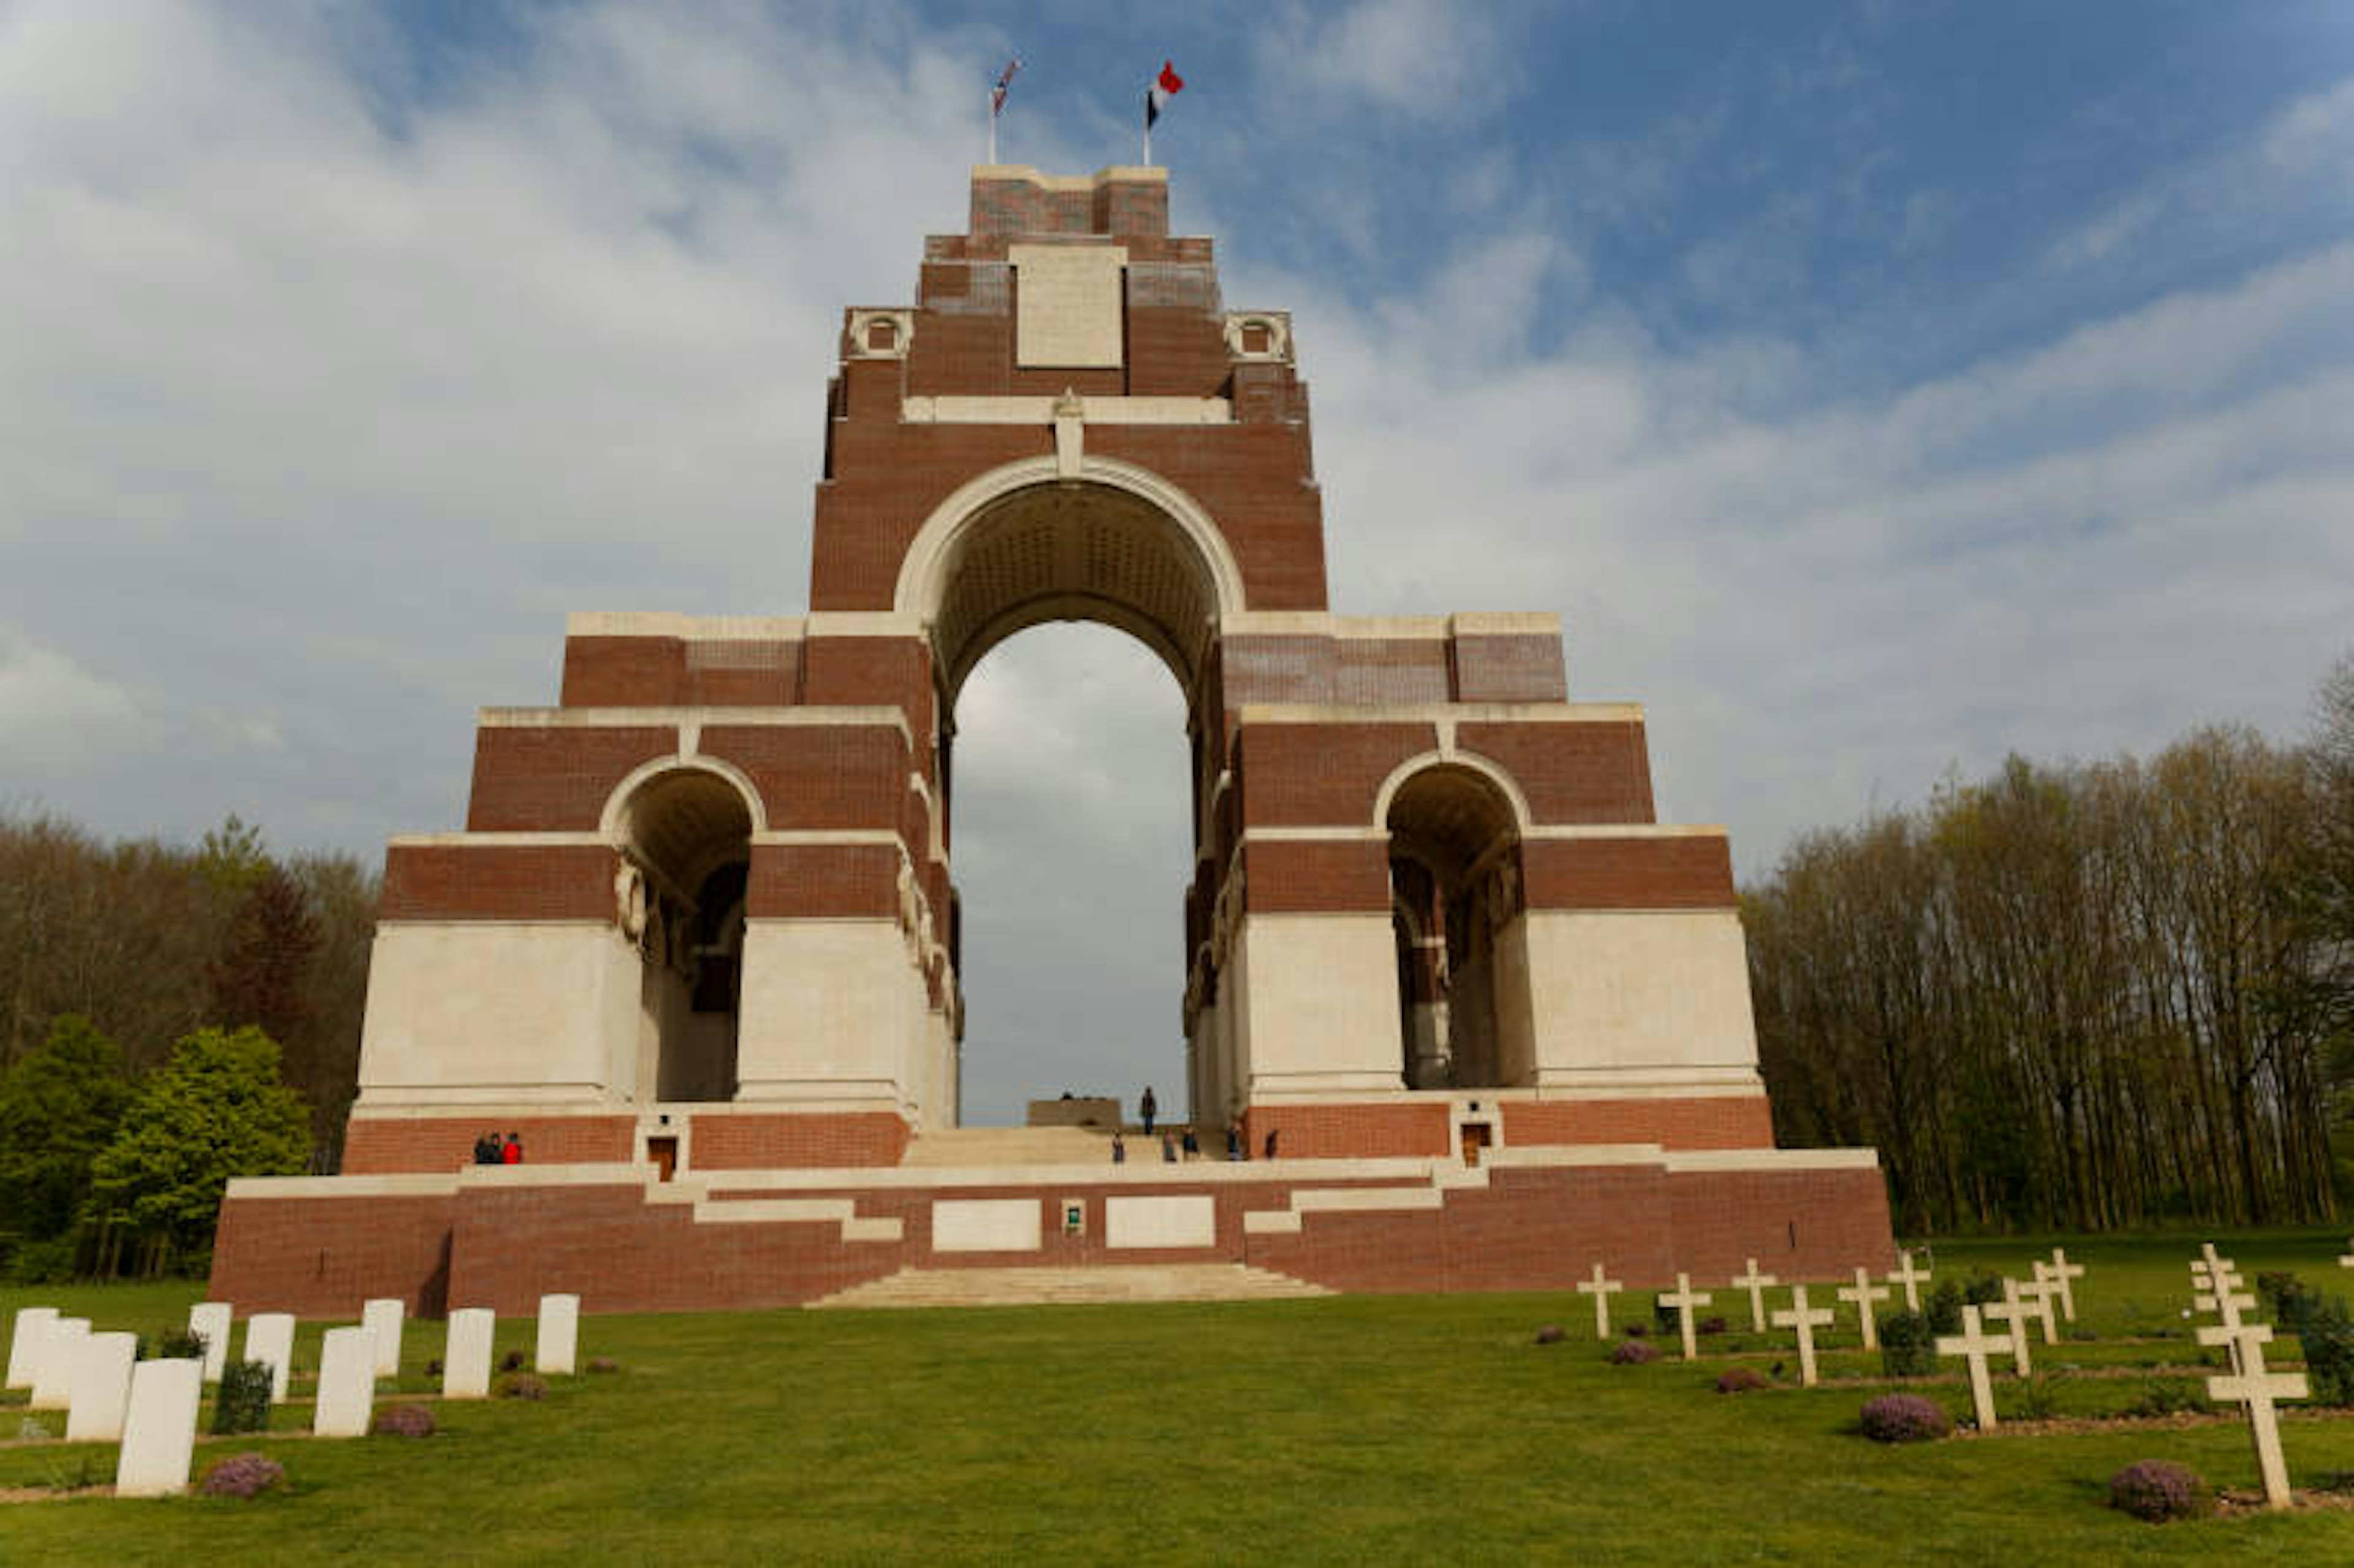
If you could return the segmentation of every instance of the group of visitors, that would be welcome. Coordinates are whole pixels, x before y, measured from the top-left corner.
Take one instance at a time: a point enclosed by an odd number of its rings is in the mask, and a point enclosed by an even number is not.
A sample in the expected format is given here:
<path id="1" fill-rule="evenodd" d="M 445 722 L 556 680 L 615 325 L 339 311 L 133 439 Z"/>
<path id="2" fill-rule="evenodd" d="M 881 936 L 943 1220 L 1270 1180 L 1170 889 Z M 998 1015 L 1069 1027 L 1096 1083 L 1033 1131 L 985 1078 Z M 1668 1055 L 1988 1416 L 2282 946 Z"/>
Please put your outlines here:
<path id="1" fill-rule="evenodd" d="M 1194 1129 L 1189 1124 L 1176 1134 L 1165 1130 L 1160 1133 L 1161 1156 L 1164 1164 L 1201 1159 L 1201 1146 Z M 1242 1118 L 1235 1118 L 1226 1129 L 1226 1159 L 1231 1161 L 1243 1161 L 1249 1158 Z M 1153 1088 L 1147 1085 L 1139 1102 L 1142 1131 L 1149 1139 L 1154 1132 L 1159 1105 Z M 1111 1143 L 1111 1163 L 1126 1164 L 1127 1148 L 1123 1132 L 1115 1128 Z M 1279 1129 L 1270 1128 L 1263 1140 L 1260 1159 L 1272 1160 L 1278 1158 Z"/>
<path id="2" fill-rule="evenodd" d="M 483 1134 L 477 1140 L 473 1149 L 473 1162 L 478 1165 L 514 1165 L 524 1162 L 524 1152 L 519 1132 L 510 1131 L 503 1138 L 493 1129 Z"/>

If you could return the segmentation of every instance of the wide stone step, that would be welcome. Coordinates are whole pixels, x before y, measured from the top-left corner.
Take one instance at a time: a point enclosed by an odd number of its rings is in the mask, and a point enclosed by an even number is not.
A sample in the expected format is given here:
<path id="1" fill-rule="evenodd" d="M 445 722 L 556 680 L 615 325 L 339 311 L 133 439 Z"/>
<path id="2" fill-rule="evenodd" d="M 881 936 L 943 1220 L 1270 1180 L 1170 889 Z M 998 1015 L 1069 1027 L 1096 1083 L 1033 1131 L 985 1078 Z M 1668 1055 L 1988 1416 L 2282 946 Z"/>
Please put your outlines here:
<path id="1" fill-rule="evenodd" d="M 1076 1128 L 973 1128 L 925 1132 L 912 1140 L 902 1157 L 902 1166 L 933 1168 L 976 1168 L 1053 1164 L 1108 1165 L 1110 1161 L 1110 1130 Z M 1137 1139 L 1130 1139 L 1129 1159 L 1138 1160 L 1144 1151 Z"/>
<path id="2" fill-rule="evenodd" d="M 1186 1264 L 1057 1267 L 997 1267 L 906 1270 L 806 1304 L 812 1308 L 843 1308 L 1048 1304 L 1093 1304 L 1287 1298 L 1330 1295 L 1330 1290 L 1281 1274 L 1238 1264 Z"/>

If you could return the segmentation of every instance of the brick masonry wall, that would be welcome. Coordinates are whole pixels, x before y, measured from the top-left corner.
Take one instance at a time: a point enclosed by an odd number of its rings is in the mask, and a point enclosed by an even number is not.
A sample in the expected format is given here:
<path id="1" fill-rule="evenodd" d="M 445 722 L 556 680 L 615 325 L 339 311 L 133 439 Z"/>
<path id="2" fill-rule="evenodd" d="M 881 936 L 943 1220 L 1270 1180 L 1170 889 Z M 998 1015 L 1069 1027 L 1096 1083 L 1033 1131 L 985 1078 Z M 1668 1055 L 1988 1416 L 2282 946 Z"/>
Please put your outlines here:
<path id="1" fill-rule="evenodd" d="M 745 914 L 751 918 L 817 917 L 896 919 L 898 912 L 897 876 L 900 864 L 899 850 L 889 844 L 760 845 L 753 846 Z"/>
<path id="2" fill-rule="evenodd" d="M 1253 842 L 1246 844 L 1244 857 L 1244 896 L 1251 913 L 1389 912 L 1391 901 L 1386 844 L 1378 840 L 1347 842 Z"/>
<path id="3" fill-rule="evenodd" d="M 344 1174 L 450 1172 L 472 1166 L 473 1141 L 487 1130 L 519 1133 L 527 1162 L 535 1164 L 610 1163 L 633 1160 L 636 1117 L 591 1115 L 521 1117 L 509 1113 L 503 1117 L 481 1114 L 434 1118 L 388 1118 L 355 1116 L 348 1121 L 341 1170 Z"/>
<path id="4" fill-rule="evenodd" d="M 1523 899 L 1528 907 L 1557 909 L 1647 909 L 1732 908 L 1737 905 L 1727 839 L 1721 835 L 1659 838 L 1532 840 L 1522 842 Z"/>
<path id="5" fill-rule="evenodd" d="M 612 789 L 638 765 L 677 750 L 677 730 L 669 726 L 578 728 L 485 726 L 479 729 L 467 826 L 470 831 L 594 831 Z"/>
<path id="6" fill-rule="evenodd" d="M 1549 636 L 1475 636 L 1456 637 L 1452 650 L 1458 699 L 1466 702 L 1559 702 L 1566 699 L 1566 685 L 1564 651 L 1560 639 Z"/>
<path id="7" fill-rule="evenodd" d="M 361 1302 L 374 1297 L 398 1297 L 410 1315 L 439 1318 L 446 1308 L 454 1197 L 387 1197 L 243 1200 L 223 1203 L 215 1245 L 207 1298 L 233 1303 L 239 1317 L 260 1311 L 289 1311 L 309 1317 L 356 1317 Z"/>
<path id="8" fill-rule="evenodd" d="M 1640 721 L 1570 720 L 1554 722 L 1465 723 L 1456 735 L 1459 746 L 1498 763 L 1519 782 L 1538 821 L 1550 824 L 1652 822 L 1655 817 L 1644 727 Z"/>
<path id="9" fill-rule="evenodd" d="M 381 921 L 573 919 L 611 921 L 617 913 L 614 883 L 618 856 L 605 845 L 394 845 L 387 849 L 379 916 Z"/>
<path id="10" fill-rule="evenodd" d="M 1437 748 L 1437 729 L 1430 724 L 1310 724 L 1246 725 L 1237 736 L 1235 771 L 1240 781 L 1243 821 L 1247 826 L 1373 826 L 1376 795 L 1384 779 L 1406 758 Z"/>
<path id="11" fill-rule="evenodd" d="M 1655 1143 L 1670 1150 L 1770 1149 L 1774 1146 L 1769 1101 L 1763 1096 L 1521 1101 L 1501 1101 L 1504 1141 L 1509 1146 L 1576 1145 Z"/>
<path id="12" fill-rule="evenodd" d="M 711 1116 L 693 1119 L 691 1160 L 695 1172 L 754 1169 L 896 1166 L 910 1139 L 906 1122 L 889 1112 Z"/>
<path id="13" fill-rule="evenodd" d="M 1245 1115 L 1246 1150 L 1257 1159 L 1269 1131 L 1277 1132 L 1278 1159 L 1435 1157 L 1449 1155 L 1449 1110 L 1441 1103 L 1368 1103 L 1335 1106 L 1254 1106 Z M 1205 1147 L 1214 1139 L 1224 1147 L 1219 1128 L 1204 1128 Z"/>
<path id="14" fill-rule="evenodd" d="M 450 1198 L 241 1199 L 225 1206 L 211 1294 L 249 1310 L 350 1317 L 370 1295 L 400 1295 L 420 1314 L 467 1305 L 526 1315 L 547 1291 L 578 1291 L 589 1312 L 748 1308 L 804 1302 L 902 1267 L 1097 1266 L 1170 1261 L 1241 1260 L 1346 1291 L 1565 1290 L 1599 1261 L 1634 1289 L 1665 1287 L 1681 1268 L 1704 1283 L 1729 1279 L 1751 1255 L 1785 1279 L 1842 1277 L 1858 1265 L 1883 1270 L 1894 1257 L 1879 1171 L 1667 1173 L 1661 1165 L 1491 1171 L 1487 1187 L 1449 1189 L 1439 1209 L 1311 1212 L 1297 1234 L 1246 1234 L 1244 1214 L 1288 1208 L 1294 1185 L 1360 1187 L 1394 1182 L 1320 1180 L 1280 1160 L 1254 1166 L 1266 1179 L 1214 1184 L 1179 1167 L 1130 1168 L 1119 1182 L 1081 1167 L 1053 1187 L 922 1189 L 841 1187 L 801 1195 L 851 1197 L 860 1216 L 900 1218 L 902 1241 L 845 1244 L 835 1222 L 695 1223 L 692 1204 L 648 1203 L 643 1183 L 534 1185 L 525 1181 L 486 1181 Z M 1041 1204 L 1042 1246 L 1033 1253 L 931 1254 L 931 1203 L 945 1197 L 1030 1199 Z M 1106 1200 L 1111 1196 L 1208 1193 L 1215 1220 L 1213 1245 L 1204 1248 L 1111 1250 L 1105 1243 Z M 1083 1234 L 1061 1233 L 1059 1199 L 1085 1205 Z M 716 1204 L 732 1201 L 723 1181 L 709 1194 Z"/>
<path id="15" fill-rule="evenodd" d="M 896 829 L 910 761 L 907 745 L 896 726 L 879 724 L 779 727 L 713 724 L 701 732 L 702 751 L 737 765 L 750 778 L 762 799 L 770 830 Z"/>

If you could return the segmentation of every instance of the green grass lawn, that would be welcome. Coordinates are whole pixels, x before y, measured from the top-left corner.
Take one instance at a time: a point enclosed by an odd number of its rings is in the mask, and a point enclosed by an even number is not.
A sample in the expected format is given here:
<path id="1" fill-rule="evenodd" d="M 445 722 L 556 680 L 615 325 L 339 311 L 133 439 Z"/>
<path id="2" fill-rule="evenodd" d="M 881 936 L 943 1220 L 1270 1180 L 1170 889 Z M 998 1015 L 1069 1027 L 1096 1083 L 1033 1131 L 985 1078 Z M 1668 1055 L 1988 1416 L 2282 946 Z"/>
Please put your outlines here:
<path id="1" fill-rule="evenodd" d="M 2255 1483 L 2246 1430 L 2236 1424 L 1993 1436 L 1882 1449 L 1853 1432 L 1877 1360 L 1860 1355 L 1846 1311 L 1824 1360 L 1825 1387 L 1720 1397 L 1710 1385 L 1724 1364 L 1797 1366 L 1790 1350 L 1742 1331 L 1703 1342 L 1703 1361 L 1619 1368 L 1602 1361 L 1587 1298 L 1563 1294 L 1090 1308 L 658 1316 L 584 1319 L 582 1354 L 618 1359 L 620 1372 L 556 1380 L 548 1400 L 437 1405 L 443 1430 L 429 1440 L 311 1441 L 302 1378 L 272 1436 L 202 1442 L 197 1464 L 258 1447 L 287 1467 L 290 1489 L 255 1502 L 77 1498 L 0 1506 L 0 1563 L 204 1564 L 375 1559 L 392 1563 L 1336 1562 L 2109 1562 L 2125 1552 L 2191 1561 L 2354 1562 L 2354 1512 L 2320 1510 L 2150 1528 L 2103 1507 L 2106 1477 L 2137 1457 L 2170 1457 L 2236 1489 Z M 2091 1273 L 2077 1284 L 2085 1340 L 2038 1351 L 2061 1414 L 2118 1411 L 2158 1375 L 2188 1380 L 2203 1359 L 2181 1319 L 2197 1238 L 2062 1238 Z M 195 1286 L 0 1291 L 0 1312 L 50 1302 L 126 1330 L 178 1326 Z M 2341 1232 L 2215 1237 L 2246 1275 L 2285 1266 L 2336 1291 L 2354 1288 Z M 0 1489 L 111 1479 L 111 1446 L 0 1443 Z M 2331 1485 L 2354 1469 L 2354 1419 L 2304 1417 L 2285 1429 L 2291 1476 L 2301 1488 Z M 1978 1266 L 2023 1275 L 2038 1244 L 1939 1244 L 1938 1274 Z M 425 1392 L 440 1326 L 411 1324 L 401 1385 Z M 1745 1298 L 1712 1281 L 1710 1311 L 1745 1330 Z M 1967 1393 L 1951 1376 L 1924 1388 L 1959 1414 Z M 314 1369 L 320 1324 L 304 1325 L 297 1367 Z M 0 1407 L 0 1440 L 16 1437 L 22 1392 Z M 506 1322 L 497 1349 L 529 1346 L 530 1324 Z M 1546 1321 L 1571 1330 L 1565 1345 L 1532 1342 Z"/>

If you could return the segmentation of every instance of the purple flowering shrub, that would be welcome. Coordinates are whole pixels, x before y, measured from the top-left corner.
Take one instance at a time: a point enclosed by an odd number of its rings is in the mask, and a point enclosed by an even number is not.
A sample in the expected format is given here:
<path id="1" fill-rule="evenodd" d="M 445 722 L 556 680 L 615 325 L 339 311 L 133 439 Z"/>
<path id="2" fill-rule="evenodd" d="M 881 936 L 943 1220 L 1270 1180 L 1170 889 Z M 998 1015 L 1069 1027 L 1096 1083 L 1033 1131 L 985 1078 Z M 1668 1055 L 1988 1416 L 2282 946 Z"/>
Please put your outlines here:
<path id="1" fill-rule="evenodd" d="M 431 1436 L 437 1430 L 437 1422 L 431 1410 L 423 1404 L 398 1404 L 390 1406 L 376 1414 L 372 1428 L 376 1434 L 418 1438 Z"/>
<path id="2" fill-rule="evenodd" d="M 1875 1442 L 1890 1444 L 1930 1440 L 1945 1436 L 1951 1432 L 1951 1420 L 1942 1406 L 1935 1402 L 1919 1394 L 1897 1393 L 1877 1396 L 1866 1402 L 1860 1415 L 1862 1433 Z"/>
<path id="3" fill-rule="evenodd" d="M 1546 1345 L 1563 1342 L 1566 1337 L 1565 1331 L 1558 1324 L 1548 1324 L 1541 1327 L 1536 1332 L 1535 1342 L 1542 1345 Z"/>
<path id="4" fill-rule="evenodd" d="M 2193 1471 L 2171 1461 L 2145 1459 L 2130 1465 L 2113 1475 L 2109 1486 L 2111 1506 L 2150 1522 L 2163 1522 L 2173 1519 L 2201 1517 L 2213 1509 L 2213 1493 L 2205 1479 Z"/>
<path id="5" fill-rule="evenodd" d="M 548 1386 L 542 1378 L 531 1373 L 513 1372 L 502 1376 L 493 1383 L 493 1393 L 497 1398 L 535 1401 L 545 1400 Z"/>
<path id="6" fill-rule="evenodd" d="M 1660 1355 L 1656 1346 L 1642 1339 L 1630 1339 L 1620 1343 L 1609 1352 L 1608 1360 L 1614 1365 L 1638 1365 L 1657 1361 Z"/>
<path id="7" fill-rule="evenodd" d="M 286 1475 L 281 1466 L 259 1453 L 243 1453 L 223 1460 L 207 1470 L 199 1490 L 206 1496 L 249 1499 L 283 1483 Z"/>
<path id="8" fill-rule="evenodd" d="M 598 1357 L 590 1360 L 588 1364 L 588 1372 L 593 1374 L 607 1374 L 620 1372 L 619 1362 L 610 1358 Z"/>
<path id="9" fill-rule="evenodd" d="M 1770 1386 L 1770 1380 L 1752 1367 L 1734 1366 L 1723 1372 L 1715 1381 L 1715 1392 L 1722 1393 L 1738 1393 L 1755 1391 Z"/>

